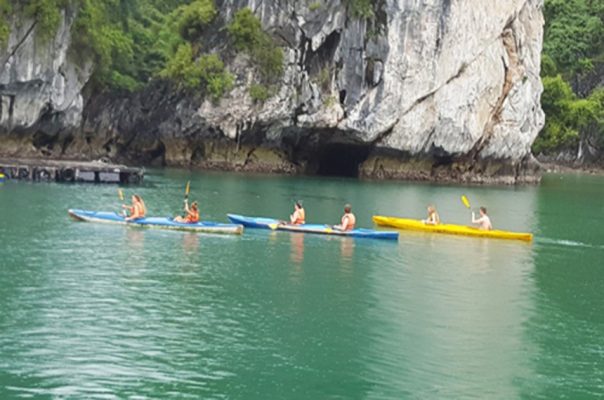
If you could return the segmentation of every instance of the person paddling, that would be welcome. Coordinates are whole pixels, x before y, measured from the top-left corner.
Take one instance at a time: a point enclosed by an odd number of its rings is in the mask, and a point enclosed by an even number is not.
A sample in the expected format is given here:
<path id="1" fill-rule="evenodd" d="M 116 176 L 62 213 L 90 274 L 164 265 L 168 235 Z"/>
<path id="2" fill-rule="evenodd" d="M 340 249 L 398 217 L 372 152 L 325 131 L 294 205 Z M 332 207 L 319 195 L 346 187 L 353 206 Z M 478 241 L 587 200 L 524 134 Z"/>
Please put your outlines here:
<path id="1" fill-rule="evenodd" d="M 437 225 L 441 223 L 440 218 L 438 213 L 433 205 L 431 205 L 427 207 L 428 214 L 428 218 L 422 221 L 427 225 Z"/>
<path id="2" fill-rule="evenodd" d="M 479 211 L 480 213 L 480 218 L 475 218 L 475 214 L 476 213 L 472 212 L 472 223 L 474 224 L 478 224 L 478 228 L 481 230 L 491 230 L 493 229 L 490 218 L 487 214 L 487 209 L 484 207 L 480 207 Z"/>
<path id="3" fill-rule="evenodd" d="M 341 224 L 333 227 L 334 229 L 342 231 L 349 231 L 354 229 L 356 222 L 356 218 L 352 211 L 352 207 L 350 204 L 346 204 L 344 208 L 344 214 L 341 220 Z"/>
<path id="4" fill-rule="evenodd" d="M 173 222 L 184 223 L 198 223 L 200 219 L 199 215 L 198 204 L 195 200 L 189 208 L 188 199 L 185 199 L 185 204 L 184 208 L 185 212 L 185 216 L 178 216 L 174 218 Z"/>
<path id="5" fill-rule="evenodd" d="M 293 225 L 298 225 L 305 224 L 305 211 L 300 201 L 296 201 L 294 205 L 294 212 L 290 217 L 290 223 Z"/>
<path id="6" fill-rule="evenodd" d="M 122 208 L 128 210 L 129 215 L 124 219 L 127 221 L 132 221 L 138 219 L 144 218 L 146 214 L 146 208 L 143 199 L 138 195 L 136 194 L 132 196 L 132 202 L 131 206 L 126 205 L 122 205 Z"/>

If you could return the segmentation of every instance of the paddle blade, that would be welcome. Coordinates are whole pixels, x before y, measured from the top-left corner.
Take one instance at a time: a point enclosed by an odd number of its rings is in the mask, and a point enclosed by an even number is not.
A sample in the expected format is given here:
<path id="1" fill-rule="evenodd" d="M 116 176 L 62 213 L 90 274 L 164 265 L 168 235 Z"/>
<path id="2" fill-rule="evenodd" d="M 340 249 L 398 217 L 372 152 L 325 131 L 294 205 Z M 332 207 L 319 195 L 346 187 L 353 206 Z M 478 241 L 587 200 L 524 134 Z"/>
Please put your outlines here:
<path id="1" fill-rule="evenodd" d="M 278 226 L 278 224 L 270 224 L 268 225 L 271 230 L 276 230 Z"/>
<path id="2" fill-rule="evenodd" d="M 190 181 L 188 181 L 185 188 L 185 196 L 188 196 L 190 192 Z"/>
<path id="3" fill-rule="evenodd" d="M 118 189 L 118 196 L 121 201 L 124 201 L 124 197 L 122 189 Z"/>
<path id="4" fill-rule="evenodd" d="M 464 204 L 466 208 L 470 209 L 471 207 L 470 203 L 468 199 L 465 195 L 462 195 L 461 198 L 462 203 Z"/>

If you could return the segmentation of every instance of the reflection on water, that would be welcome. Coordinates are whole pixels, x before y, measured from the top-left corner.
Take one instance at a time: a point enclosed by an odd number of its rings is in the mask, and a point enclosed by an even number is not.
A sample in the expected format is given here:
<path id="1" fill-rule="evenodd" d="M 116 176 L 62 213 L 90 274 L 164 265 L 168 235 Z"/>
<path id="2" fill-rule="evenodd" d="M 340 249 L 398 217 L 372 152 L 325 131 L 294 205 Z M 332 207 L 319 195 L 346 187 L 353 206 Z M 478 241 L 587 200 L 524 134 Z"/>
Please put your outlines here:
<path id="1" fill-rule="evenodd" d="M 349 263 L 353 260 L 355 245 L 355 239 L 348 237 L 341 237 L 340 240 L 340 256 L 341 260 Z"/>
<path id="2" fill-rule="evenodd" d="M 145 237 L 143 228 L 133 227 L 128 227 L 124 229 L 126 233 L 126 238 L 128 245 L 132 250 L 141 252 L 144 251 L 144 239 Z"/>
<path id="3" fill-rule="evenodd" d="M 305 234 L 291 233 L 290 235 L 291 253 L 290 260 L 295 264 L 301 264 L 304 259 L 304 242 Z"/>
<path id="4" fill-rule="evenodd" d="M 276 243 L 277 243 L 279 235 L 282 232 L 278 232 L 277 230 L 270 230 L 268 236 L 268 240 L 269 244 L 273 245 Z"/>
<path id="5" fill-rule="evenodd" d="M 199 245 L 200 235 L 196 233 L 188 232 L 184 233 L 183 234 L 183 249 L 188 252 L 197 252 L 199 249 Z"/>

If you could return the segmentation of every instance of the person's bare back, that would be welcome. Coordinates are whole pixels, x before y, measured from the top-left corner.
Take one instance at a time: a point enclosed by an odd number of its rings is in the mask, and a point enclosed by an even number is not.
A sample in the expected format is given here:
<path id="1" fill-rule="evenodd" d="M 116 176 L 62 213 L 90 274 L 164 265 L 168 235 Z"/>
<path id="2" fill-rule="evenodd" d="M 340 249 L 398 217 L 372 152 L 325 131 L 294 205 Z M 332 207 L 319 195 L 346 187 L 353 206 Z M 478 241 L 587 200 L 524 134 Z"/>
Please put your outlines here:
<path id="1" fill-rule="evenodd" d="M 472 213 L 472 222 L 473 224 L 477 224 L 479 229 L 484 230 L 491 230 L 493 229 L 491 221 L 488 215 L 487 216 L 487 211 L 485 207 L 480 207 L 480 217 L 475 219 L 475 215 L 476 214 Z"/>

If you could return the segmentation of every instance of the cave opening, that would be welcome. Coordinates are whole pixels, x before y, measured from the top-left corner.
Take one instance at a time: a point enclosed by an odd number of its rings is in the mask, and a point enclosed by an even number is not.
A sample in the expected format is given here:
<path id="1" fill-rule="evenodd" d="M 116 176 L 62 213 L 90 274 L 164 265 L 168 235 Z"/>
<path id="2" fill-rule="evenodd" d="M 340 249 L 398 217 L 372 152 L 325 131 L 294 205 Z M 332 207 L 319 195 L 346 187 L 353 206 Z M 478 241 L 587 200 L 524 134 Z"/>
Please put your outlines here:
<path id="1" fill-rule="evenodd" d="M 316 168 L 316 175 L 325 176 L 358 177 L 360 165 L 367 159 L 372 148 L 367 145 L 351 144 L 335 143 L 323 146 L 317 153 Z"/>

